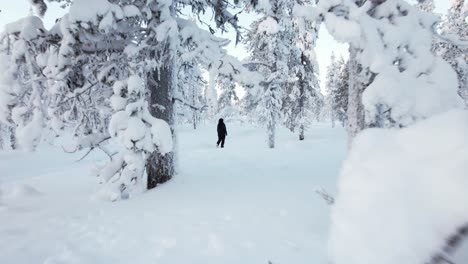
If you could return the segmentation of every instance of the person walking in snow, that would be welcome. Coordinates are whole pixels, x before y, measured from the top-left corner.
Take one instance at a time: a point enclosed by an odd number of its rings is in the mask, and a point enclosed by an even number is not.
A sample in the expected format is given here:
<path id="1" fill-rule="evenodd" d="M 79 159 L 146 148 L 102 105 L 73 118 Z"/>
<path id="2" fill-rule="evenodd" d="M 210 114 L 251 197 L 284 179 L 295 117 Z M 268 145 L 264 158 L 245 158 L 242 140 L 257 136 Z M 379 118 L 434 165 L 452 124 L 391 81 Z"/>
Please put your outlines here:
<path id="1" fill-rule="evenodd" d="M 221 148 L 224 148 L 225 139 L 227 135 L 227 130 L 222 118 L 220 118 L 217 127 L 218 139 L 217 144 L 217 146 L 218 148 L 221 142 Z"/>

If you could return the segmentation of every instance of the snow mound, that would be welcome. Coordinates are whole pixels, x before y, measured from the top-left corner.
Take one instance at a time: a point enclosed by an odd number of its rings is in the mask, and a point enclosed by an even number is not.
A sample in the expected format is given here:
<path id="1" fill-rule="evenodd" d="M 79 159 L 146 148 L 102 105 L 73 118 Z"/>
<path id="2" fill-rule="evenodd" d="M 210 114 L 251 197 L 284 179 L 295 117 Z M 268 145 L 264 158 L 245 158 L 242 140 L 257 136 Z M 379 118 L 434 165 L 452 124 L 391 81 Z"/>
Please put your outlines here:
<path id="1" fill-rule="evenodd" d="M 39 17 L 33 16 L 28 16 L 20 19 L 15 22 L 7 24 L 4 29 L 6 34 L 10 35 L 15 34 L 19 34 L 19 37 L 26 40 L 31 40 L 41 35 L 45 34 L 46 30 L 45 29 L 42 21 Z"/>
<path id="2" fill-rule="evenodd" d="M 443 248 L 446 239 L 468 220 L 468 124 L 468 111 L 453 110 L 433 117 L 401 130 L 368 129 L 356 138 L 341 174 L 338 187 L 338 196 L 332 212 L 332 222 L 329 245 L 332 262 L 336 264 L 352 264 L 373 263 L 386 264 L 397 263 L 402 264 L 425 263 Z"/>
<path id="3" fill-rule="evenodd" d="M 3 198 L 7 200 L 15 200 L 23 198 L 34 198 L 43 195 L 42 193 L 35 188 L 27 184 L 14 183 L 14 184 L 8 186 L 4 186 L 0 187 L 0 194 L 1 192 Z"/>
<path id="4" fill-rule="evenodd" d="M 263 33 L 271 35 L 278 33 L 279 29 L 280 30 L 279 26 L 277 22 L 274 18 L 270 17 L 266 17 L 258 26 L 258 33 Z"/>
<path id="5" fill-rule="evenodd" d="M 377 106 L 382 104 L 391 109 L 391 116 L 393 120 L 397 120 L 405 126 L 411 124 L 416 120 L 424 118 L 453 109 L 462 108 L 463 104 L 461 97 L 457 94 L 458 84 L 455 72 L 451 69 L 450 65 L 440 58 L 434 60 L 432 75 L 423 75 L 417 78 L 410 71 L 402 72 L 392 68 L 378 75 L 370 86 L 363 92 L 363 103 L 368 113 L 368 117 L 376 117 L 378 110 Z"/>
<path id="6" fill-rule="evenodd" d="M 74 1 L 70 8 L 70 21 L 73 22 L 77 21 L 86 22 L 92 22 L 97 23 L 97 16 L 103 16 L 107 14 L 111 8 L 111 4 L 106 0 L 78 0 Z"/>

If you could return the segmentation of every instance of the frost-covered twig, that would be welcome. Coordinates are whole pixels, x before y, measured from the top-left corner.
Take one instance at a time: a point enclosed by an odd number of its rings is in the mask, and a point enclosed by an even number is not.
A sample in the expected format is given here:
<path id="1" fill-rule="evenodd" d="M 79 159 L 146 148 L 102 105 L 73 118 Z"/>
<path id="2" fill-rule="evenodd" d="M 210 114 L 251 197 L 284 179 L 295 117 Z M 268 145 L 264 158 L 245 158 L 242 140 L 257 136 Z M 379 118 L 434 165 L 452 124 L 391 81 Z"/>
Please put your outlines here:
<path id="1" fill-rule="evenodd" d="M 448 35 L 443 35 L 437 32 L 437 23 L 435 23 L 432 28 L 432 32 L 434 36 L 443 41 L 449 43 L 462 49 L 468 49 L 468 40 L 462 40 L 457 37 L 458 36 Z"/>
<path id="2" fill-rule="evenodd" d="M 176 97 L 173 97 L 173 102 L 177 101 L 182 103 L 183 105 L 187 106 L 192 109 L 198 111 L 202 111 L 204 110 L 209 106 L 205 105 L 204 105 L 200 107 L 195 106 L 188 103 L 186 101 Z"/>
<path id="3" fill-rule="evenodd" d="M 334 197 L 327 192 L 324 188 L 319 188 L 321 189 L 317 189 L 314 191 L 326 201 L 328 205 L 333 205 L 335 200 L 334 201 Z"/>
<path id="4" fill-rule="evenodd" d="M 81 161 L 86 157 L 96 148 L 98 148 L 102 150 L 102 148 L 100 148 L 100 144 L 101 144 L 106 141 L 112 138 L 109 136 L 102 138 L 101 140 L 95 143 L 91 142 L 89 149 L 86 153 L 86 154 L 81 157 L 77 162 Z M 105 151 L 104 152 L 107 154 Z M 112 158 L 111 159 L 112 161 Z"/>
<path id="5" fill-rule="evenodd" d="M 105 136 L 101 138 L 100 138 L 95 142 L 88 142 L 80 144 L 77 145 L 74 150 L 69 150 L 67 149 L 63 146 L 61 146 L 63 151 L 69 154 L 76 153 L 76 152 L 85 148 L 89 148 L 87 152 L 79 159 L 76 161 L 78 162 L 82 160 L 92 152 L 95 148 L 99 148 L 100 149 L 112 160 L 112 156 L 116 155 L 114 154 L 110 154 L 107 150 L 103 149 L 100 145 L 111 138 L 110 136 Z"/>
<path id="6" fill-rule="evenodd" d="M 249 61 L 251 62 L 247 62 L 243 63 L 243 65 L 244 67 L 249 68 L 255 67 L 260 65 L 263 66 L 267 67 L 268 69 L 272 69 L 273 67 L 273 66 L 267 63 L 258 61 Z"/>
<path id="7" fill-rule="evenodd" d="M 99 83 L 97 82 L 93 83 L 90 83 L 90 86 L 86 87 L 87 88 L 82 88 L 81 91 L 75 92 L 72 97 L 70 97 L 61 102 L 61 104 L 64 104 L 73 99 L 75 99 L 79 97 L 81 95 L 88 91 L 95 86 L 95 85 Z"/>
<path id="8" fill-rule="evenodd" d="M 108 156 L 111 162 L 113 159 L 113 157 L 119 152 L 110 153 L 109 150 L 108 151 L 105 147 L 99 146 L 97 147 Z"/>
<path id="9" fill-rule="evenodd" d="M 437 253 L 431 257 L 431 260 L 427 264 L 454 264 L 456 263 L 449 258 L 462 246 L 463 242 L 467 243 L 468 237 L 468 222 L 467 222 L 456 230 L 456 232 L 447 238 L 446 242 L 442 250 Z"/>

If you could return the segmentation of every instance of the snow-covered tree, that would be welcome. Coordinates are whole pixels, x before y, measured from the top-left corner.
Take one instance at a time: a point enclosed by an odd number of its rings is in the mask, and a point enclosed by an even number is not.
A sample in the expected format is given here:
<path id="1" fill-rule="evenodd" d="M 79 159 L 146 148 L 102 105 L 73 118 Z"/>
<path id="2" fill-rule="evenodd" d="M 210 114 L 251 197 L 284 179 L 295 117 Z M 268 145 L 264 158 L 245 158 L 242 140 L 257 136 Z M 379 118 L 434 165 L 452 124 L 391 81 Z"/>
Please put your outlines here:
<path id="1" fill-rule="evenodd" d="M 268 147 L 275 148 L 275 139 L 276 127 L 281 117 L 281 109 L 283 93 L 282 89 L 287 81 L 288 75 L 287 62 L 288 54 L 284 53 L 288 51 L 287 44 L 283 42 L 283 35 L 282 23 L 286 18 L 286 12 L 285 7 L 281 5 L 284 2 L 278 1 L 272 6 L 271 10 L 272 11 L 253 23 L 246 40 L 247 47 L 250 52 L 250 60 L 258 64 L 256 70 L 263 74 L 265 80 L 265 84 L 261 91 L 249 91 L 250 94 L 256 93 L 255 99 L 256 111 L 260 122 L 266 126 Z"/>
<path id="2" fill-rule="evenodd" d="M 456 72 L 458 77 L 458 93 L 465 101 L 465 103 L 468 107 L 468 47 L 460 47 L 459 45 L 445 41 L 438 41 L 436 47 L 436 53 L 449 63 Z M 453 38 L 468 41 L 468 23 L 466 20 L 468 13 L 464 8 L 465 0 L 454 0 L 441 27 L 441 34 L 449 36 Z"/>
<path id="3" fill-rule="evenodd" d="M 42 130 L 44 126 L 45 110 L 45 106 L 47 103 L 45 83 L 46 80 L 42 72 L 45 63 L 43 54 L 46 48 L 46 31 L 42 23 L 41 19 L 35 16 L 30 16 L 6 25 L 5 30 L 0 36 L 0 53 L 2 61 L 2 66 L 0 78 L 1 106 L 1 119 L 3 123 L 8 125 L 15 130 L 14 138 L 12 146 L 16 148 L 16 138 L 21 147 L 28 150 L 34 150 L 41 140 Z"/>
<path id="4" fill-rule="evenodd" d="M 330 118 L 333 127 L 335 126 L 335 122 L 337 118 L 334 99 L 335 100 L 337 96 L 337 91 L 339 86 L 340 80 L 341 65 L 338 60 L 332 52 L 330 59 L 330 64 L 327 68 L 325 88 L 326 96 L 326 107 L 328 114 L 327 114 Z"/>
<path id="5" fill-rule="evenodd" d="M 243 71 L 243 67 L 231 57 L 226 55 L 222 48 L 228 42 L 213 36 L 208 32 L 201 30 L 195 22 L 177 17 L 181 12 L 175 10 L 184 6 L 177 1 L 151 1 L 147 3 L 136 2 L 132 5 L 128 6 L 123 3 L 118 7 L 125 11 L 123 15 L 130 18 L 126 20 L 119 20 L 115 17 L 112 23 L 106 24 L 108 30 L 115 35 L 115 39 L 122 42 L 122 48 L 128 57 L 130 68 L 138 69 L 139 75 L 145 78 L 146 88 L 149 92 L 147 96 L 149 111 L 153 117 L 166 121 L 171 126 L 174 122 L 174 93 L 177 88 L 177 73 L 180 67 L 176 52 L 184 47 L 191 47 L 184 55 L 183 61 L 196 61 L 207 68 L 219 72 L 231 72 L 236 77 Z M 174 171 L 174 152 L 162 152 L 160 148 L 164 142 L 157 142 L 155 149 L 146 159 L 147 187 L 151 188 L 172 178 Z M 208 8 L 213 8 L 216 19 L 230 23 L 236 28 L 235 20 L 229 20 L 232 15 L 228 12 L 226 3 L 198 1 L 188 2 L 184 1 L 185 6 L 191 4 L 194 12 L 201 12 Z M 113 13 L 114 5 L 110 3 L 106 16 L 115 16 L 119 12 Z M 121 37 L 121 27 L 128 36 Z M 217 23 L 220 28 L 224 28 L 224 23 Z M 150 129 L 152 133 L 157 135 L 158 131 Z M 101 27 L 103 22 L 101 21 L 98 26 Z"/>
<path id="6" fill-rule="evenodd" d="M 140 182 L 145 182 L 145 164 L 148 157 L 156 150 L 163 154 L 171 152 L 173 147 L 171 131 L 167 123 L 160 119 L 154 118 L 149 112 L 146 97 L 147 90 L 143 79 L 136 75 L 131 75 L 127 80 L 114 82 L 114 94 L 111 99 L 112 108 L 115 111 L 110 122 L 109 129 L 110 134 L 118 140 L 125 149 L 118 153 L 100 172 L 101 182 L 109 186 L 104 190 L 111 200 L 124 199 L 130 195 L 129 191 L 135 191 L 134 188 L 145 188 Z"/>
<path id="7" fill-rule="evenodd" d="M 227 118 L 228 119 L 238 115 L 237 110 L 234 105 L 239 99 L 236 92 L 236 84 L 231 76 L 218 75 L 217 86 L 219 92 L 218 103 L 217 102 L 218 108 L 218 115 L 223 118 Z"/>
<path id="8" fill-rule="evenodd" d="M 317 69 L 307 55 L 301 52 L 300 59 L 301 63 L 296 72 L 297 77 L 297 81 L 290 84 L 287 93 L 283 102 L 283 107 L 285 115 L 285 124 L 291 131 L 295 132 L 297 131 L 299 135 L 299 140 L 305 140 L 305 135 L 304 134 L 306 130 L 314 120 L 317 120 L 323 104 L 323 98 L 319 90 L 319 85 L 317 75 Z"/>
<path id="9" fill-rule="evenodd" d="M 307 104 L 304 98 L 298 102 L 301 106 L 296 107 L 291 113 L 286 105 L 293 107 L 291 96 L 305 96 L 309 95 L 313 97 L 312 92 L 305 92 L 305 89 L 316 89 L 316 76 L 314 76 L 317 72 L 313 50 L 317 31 L 317 27 L 314 21 L 310 22 L 302 19 L 296 19 L 293 12 L 295 7 L 304 1 L 297 1 L 273 0 L 259 4 L 258 9 L 263 16 L 251 24 L 251 30 L 247 36 L 246 43 L 250 52 L 249 65 L 264 75 L 263 90 L 247 89 L 246 101 L 256 106 L 255 110 L 260 122 L 266 126 L 269 148 L 275 148 L 275 131 L 283 112 L 287 113 L 286 121 L 291 129 L 298 129 L 301 134 L 307 125 L 305 110 L 302 105 Z M 311 71 L 309 75 L 301 74 L 306 66 Z M 303 119 L 296 124 L 294 118 Z M 313 87 L 305 88 L 307 83 Z"/>
<path id="10" fill-rule="evenodd" d="M 177 120 L 180 123 L 191 123 L 194 129 L 196 129 L 204 112 L 205 112 L 207 107 L 204 103 L 204 98 L 203 93 L 207 84 L 206 80 L 203 78 L 199 64 L 195 61 L 181 61 L 178 74 L 178 88 L 174 96 Z M 179 58 L 183 58 L 183 52 Z"/>
<path id="11" fill-rule="evenodd" d="M 285 120 L 285 124 L 290 130 L 299 134 L 299 140 L 304 140 L 305 136 L 305 131 L 313 121 L 318 119 L 323 105 L 323 97 L 320 91 L 320 87 L 318 79 L 318 65 L 315 59 L 316 55 L 314 51 L 319 28 L 317 21 L 307 21 L 300 17 L 295 17 L 294 9 L 300 8 L 302 5 L 297 4 L 290 13 L 293 23 L 292 28 L 289 33 L 289 38 L 291 38 L 291 43 L 296 43 L 290 49 L 289 59 L 288 63 L 289 73 L 292 78 L 286 85 L 286 92 L 283 99 L 283 111 Z"/>
<path id="12" fill-rule="evenodd" d="M 345 62 L 345 60 L 341 57 L 337 60 L 338 68 L 338 74 L 337 79 L 336 86 L 332 87 L 330 92 L 331 102 L 332 106 L 331 107 L 334 120 L 340 121 L 343 127 L 346 125 L 347 121 L 348 95 L 349 85 L 349 62 Z"/>

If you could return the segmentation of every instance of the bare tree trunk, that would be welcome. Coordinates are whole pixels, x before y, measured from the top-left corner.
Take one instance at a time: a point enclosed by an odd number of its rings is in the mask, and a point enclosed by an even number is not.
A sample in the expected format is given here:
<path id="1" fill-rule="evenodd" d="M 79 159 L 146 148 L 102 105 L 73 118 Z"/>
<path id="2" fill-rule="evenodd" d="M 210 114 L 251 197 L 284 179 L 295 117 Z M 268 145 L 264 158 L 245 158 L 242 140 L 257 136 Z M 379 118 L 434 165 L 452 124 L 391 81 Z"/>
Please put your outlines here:
<path id="1" fill-rule="evenodd" d="M 193 115 L 193 127 L 195 131 L 197 128 L 197 121 L 196 112 L 194 112 Z"/>
<path id="2" fill-rule="evenodd" d="M 305 139 L 304 131 L 305 131 L 304 125 L 301 125 L 300 128 L 299 136 L 299 140 L 301 141 Z"/>
<path id="3" fill-rule="evenodd" d="M 275 140 L 276 118 L 274 113 L 271 113 L 271 118 L 267 125 L 268 135 L 268 144 L 269 148 L 274 148 L 275 146 Z"/>
<path id="4" fill-rule="evenodd" d="M 199 111 L 194 109 L 192 110 L 193 112 L 193 127 L 195 131 L 197 128 L 197 111 Z M 195 106 L 196 104 L 196 102 L 195 97 L 196 97 L 195 93 L 195 89 L 196 88 L 192 87 L 192 105 Z"/>
<path id="5" fill-rule="evenodd" d="M 297 76 L 298 76 L 299 82 L 300 91 L 299 106 L 301 112 L 304 113 L 305 111 L 304 107 L 305 93 L 305 87 L 306 83 L 305 83 L 303 75 L 299 72 Z M 305 134 L 304 136 L 305 128 L 303 124 L 301 124 L 299 128 L 299 140 L 301 141 L 305 139 Z M 301 56 L 301 64 L 303 64 L 304 65 L 306 63 L 304 53 L 302 53 Z"/>
<path id="6" fill-rule="evenodd" d="M 176 84 L 174 76 L 175 68 L 175 57 L 174 57 L 169 44 L 167 44 L 165 50 L 165 54 L 168 54 L 163 67 L 157 68 L 152 72 L 148 73 L 148 85 L 150 92 L 149 105 L 150 103 L 150 112 L 154 117 L 165 120 L 170 125 L 173 132 L 173 138 L 175 142 L 175 136 L 173 127 L 174 123 L 173 91 Z M 171 179 L 175 172 L 175 151 L 163 155 L 157 150 L 151 154 L 146 163 L 147 179 L 147 188 L 151 189 Z"/>
<path id="7" fill-rule="evenodd" d="M 10 138 L 10 146 L 12 150 L 16 150 L 17 148 L 17 142 L 15 133 L 15 129 L 12 127 L 9 128 Z"/>

